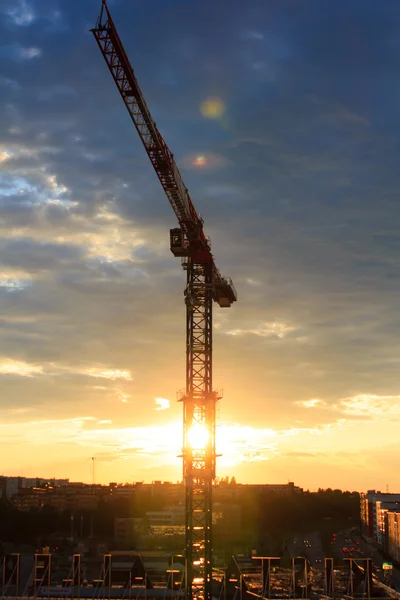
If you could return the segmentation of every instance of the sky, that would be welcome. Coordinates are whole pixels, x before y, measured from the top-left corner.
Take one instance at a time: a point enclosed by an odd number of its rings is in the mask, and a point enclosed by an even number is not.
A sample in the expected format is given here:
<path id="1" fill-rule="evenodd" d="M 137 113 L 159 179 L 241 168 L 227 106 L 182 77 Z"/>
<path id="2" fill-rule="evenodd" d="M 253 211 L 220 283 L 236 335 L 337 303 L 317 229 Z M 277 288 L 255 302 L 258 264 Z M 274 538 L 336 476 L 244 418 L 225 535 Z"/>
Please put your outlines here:
<path id="1" fill-rule="evenodd" d="M 240 299 L 230 309 L 214 309 L 214 388 L 225 390 L 218 408 L 218 477 L 233 476 L 242 483 L 285 483 L 289 481 L 311 490 L 321 487 L 399 491 L 400 353 L 399 329 L 400 171 L 400 4 L 393 0 L 219 0 L 109 0 L 110 10 L 156 124 L 174 154 L 197 210 L 203 216 L 218 268 L 233 279 Z M 97 23 L 101 0 L 1 0 L 0 13 L 0 446 L 2 475 L 61 477 L 90 482 L 94 456 L 97 482 L 172 480 L 181 479 L 182 405 L 175 400 L 185 381 L 185 340 L 184 273 L 169 249 L 169 228 L 176 226 L 175 218 L 89 29 Z"/>

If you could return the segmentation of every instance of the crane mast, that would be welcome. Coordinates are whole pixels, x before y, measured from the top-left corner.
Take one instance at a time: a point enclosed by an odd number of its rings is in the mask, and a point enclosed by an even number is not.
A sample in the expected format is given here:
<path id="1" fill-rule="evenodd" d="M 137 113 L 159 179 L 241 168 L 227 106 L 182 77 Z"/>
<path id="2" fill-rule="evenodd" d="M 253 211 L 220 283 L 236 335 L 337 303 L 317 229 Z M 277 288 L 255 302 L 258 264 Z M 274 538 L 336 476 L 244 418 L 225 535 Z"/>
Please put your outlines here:
<path id="1" fill-rule="evenodd" d="M 186 286 L 184 293 L 186 308 L 186 388 L 179 399 L 183 402 L 183 474 L 186 498 L 185 573 L 186 599 L 199 598 L 212 600 L 212 484 L 215 477 L 216 463 L 216 402 L 222 397 L 212 389 L 212 306 L 214 300 L 222 307 L 229 307 L 237 298 L 236 291 L 231 280 L 222 276 L 215 264 L 210 243 L 203 232 L 203 220 L 196 211 L 173 156 L 157 128 L 148 108 L 105 1 L 103 0 L 99 18 L 92 32 L 168 199 L 178 219 L 179 227 L 170 230 L 171 252 L 177 257 L 181 257 L 183 268 L 187 271 Z"/>

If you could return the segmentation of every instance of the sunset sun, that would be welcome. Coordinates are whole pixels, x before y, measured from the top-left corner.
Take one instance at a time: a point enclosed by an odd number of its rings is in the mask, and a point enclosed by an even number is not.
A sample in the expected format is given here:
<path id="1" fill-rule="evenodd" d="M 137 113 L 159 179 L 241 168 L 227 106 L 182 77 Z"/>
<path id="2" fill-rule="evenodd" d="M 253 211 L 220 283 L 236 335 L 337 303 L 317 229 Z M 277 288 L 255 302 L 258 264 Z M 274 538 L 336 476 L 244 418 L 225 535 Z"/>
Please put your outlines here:
<path id="1" fill-rule="evenodd" d="M 187 436 L 189 444 L 193 449 L 201 449 L 205 448 L 209 440 L 210 435 L 207 429 L 204 425 L 200 424 L 194 424 L 189 430 Z"/>

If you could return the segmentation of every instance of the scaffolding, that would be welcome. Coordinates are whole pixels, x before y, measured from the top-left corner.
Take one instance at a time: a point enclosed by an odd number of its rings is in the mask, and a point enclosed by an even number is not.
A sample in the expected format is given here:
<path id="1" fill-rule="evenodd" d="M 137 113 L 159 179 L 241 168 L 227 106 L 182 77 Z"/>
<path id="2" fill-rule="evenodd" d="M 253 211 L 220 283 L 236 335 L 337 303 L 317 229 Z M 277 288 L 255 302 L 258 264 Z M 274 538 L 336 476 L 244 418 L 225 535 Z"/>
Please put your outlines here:
<path id="1" fill-rule="evenodd" d="M 183 600 L 185 596 L 185 579 L 179 562 L 173 562 L 177 555 L 171 555 L 161 582 L 140 554 L 121 555 L 108 553 L 99 558 L 99 577 L 86 581 L 82 575 L 84 562 L 80 554 L 72 554 L 70 575 L 59 584 L 53 581 L 53 562 L 51 553 L 36 553 L 30 560 L 30 571 L 26 569 L 27 561 L 23 563 L 25 569 L 21 569 L 21 554 L 9 554 L 1 559 L 1 600 L 12 598 L 49 598 L 105 600 Z M 371 558 L 347 558 L 343 563 L 335 565 L 333 558 L 326 558 L 320 568 L 312 568 L 305 557 L 290 558 L 289 564 L 278 557 L 258 556 L 233 556 L 225 569 L 214 569 L 212 580 L 212 595 L 219 600 L 270 600 L 322 598 L 326 600 L 348 600 L 352 599 L 369 600 L 376 598 L 400 598 L 400 593 L 379 582 L 372 569 Z"/>

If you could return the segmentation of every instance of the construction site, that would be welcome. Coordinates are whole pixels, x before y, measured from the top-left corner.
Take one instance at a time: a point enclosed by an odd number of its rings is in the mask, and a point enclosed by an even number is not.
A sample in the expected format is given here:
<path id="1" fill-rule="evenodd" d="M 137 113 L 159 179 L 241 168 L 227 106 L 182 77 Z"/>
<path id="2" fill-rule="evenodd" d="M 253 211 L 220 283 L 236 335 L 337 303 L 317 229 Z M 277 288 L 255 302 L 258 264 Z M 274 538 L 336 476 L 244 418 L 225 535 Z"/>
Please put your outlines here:
<path id="1" fill-rule="evenodd" d="M 311 561 L 305 556 L 297 556 L 295 547 L 278 556 L 260 556 L 255 549 L 249 556 L 228 556 L 225 565 L 216 565 L 213 553 L 213 484 L 217 474 L 216 428 L 216 407 L 223 394 L 213 388 L 213 303 L 220 309 L 230 308 L 238 299 L 234 283 L 220 272 L 215 262 L 210 241 L 205 232 L 203 220 L 193 202 L 172 153 L 153 119 L 105 0 L 103 0 L 97 23 L 91 31 L 111 77 L 98 85 L 114 84 L 126 109 L 177 219 L 177 225 L 170 230 L 170 251 L 178 259 L 186 277 L 184 292 L 186 340 L 181 343 L 186 352 L 186 387 L 177 395 L 183 410 L 183 434 L 182 453 L 185 508 L 184 531 L 184 547 L 168 553 L 125 551 L 105 553 L 96 559 L 75 553 L 61 560 L 47 548 L 40 549 L 33 556 L 11 553 L 2 558 L 0 583 L 2 599 L 23 597 L 44 598 L 154 599 L 177 598 L 188 600 L 241 600 L 282 598 L 366 598 L 400 598 L 400 594 L 375 575 L 372 558 L 359 556 L 345 558 L 339 563 L 328 557 Z"/>
<path id="2" fill-rule="evenodd" d="M 187 598 L 186 559 L 181 555 L 138 554 L 134 552 L 104 554 L 99 569 L 99 561 L 82 560 L 80 553 L 69 557 L 70 570 L 63 578 L 59 563 L 54 566 L 51 553 L 42 553 L 21 559 L 20 554 L 11 554 L 2 560 L 1 598 L 31 597 L 36 598 L 61 598 L 138 599 Z M 329 598 L 399 598 L 400 594 L 378 580 L 372 571 L 371 559 L 347 559 L 343 565 L 334 565 L 333 559 L 326 558 L 323 565 L 317 569 L 312 569 L 308 560 L 303 557 L 284 559 L 277 557 L 238 557 L 232 557 L 226 568 L 213 570 L 211 589 L 212 598 L 223 600 L 249 600 L 253 598 L 278 599 L 300 598 L 304 599 Z M 95 564 L 99 570 L 95 578 Z"/>

